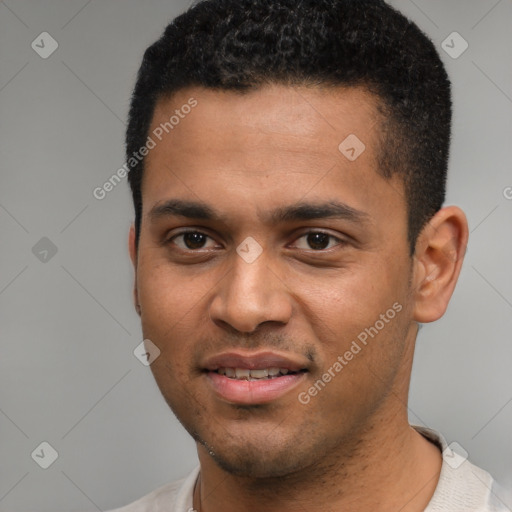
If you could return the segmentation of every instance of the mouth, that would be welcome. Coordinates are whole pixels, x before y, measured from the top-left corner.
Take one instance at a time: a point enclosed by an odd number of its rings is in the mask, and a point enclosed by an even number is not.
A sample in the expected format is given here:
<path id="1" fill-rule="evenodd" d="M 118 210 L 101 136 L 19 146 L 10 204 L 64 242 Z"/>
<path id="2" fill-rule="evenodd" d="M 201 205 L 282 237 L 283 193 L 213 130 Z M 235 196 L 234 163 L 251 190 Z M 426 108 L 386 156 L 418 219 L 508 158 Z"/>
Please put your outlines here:
<path id="1" fill-rule="evenodd" d="M 309 361 L 287 355 L 272 352 L 256 353 L 244 353 L 238 352 L 218 355 L 206 361 L 203 370 L 207 378 L 208 383 L 217 397 L 226 402 L 247 405 L 268 403 L 274 401 L 288 393 L 305 379 L 308 368 Z"/>
<path id="2" fill-rule="evenodd" d="M 227 378 L 235 380 L 256 381 L 275 379 L 287 375 L 293 375 L 307 371 L 305 368 L 298 371 L 291 371 L 286 368 L 273 367 L 260 369 L 236 368 L 227 368 L 223 367 L 215 371 L 217 374 L 226 376 Z"/>

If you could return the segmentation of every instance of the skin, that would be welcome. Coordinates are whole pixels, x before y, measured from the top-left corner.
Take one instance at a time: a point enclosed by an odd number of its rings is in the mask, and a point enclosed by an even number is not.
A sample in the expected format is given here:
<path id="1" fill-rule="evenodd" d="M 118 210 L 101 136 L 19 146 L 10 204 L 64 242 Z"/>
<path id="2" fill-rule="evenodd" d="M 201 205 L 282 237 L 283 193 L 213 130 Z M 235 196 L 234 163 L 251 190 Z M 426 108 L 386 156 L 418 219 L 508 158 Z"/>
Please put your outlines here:
<path id="1" fill-rule="evenodd" d="M 436 488 L 442 461 L 440 451 L 409 426 L 407 415 L 407 398 L 418 322 L 432 322 L 443 316 L 459 275 L 468 235 L 465 213 L 453 206 L 442 208 L 423 229 L 411 258 L 407 238 L 407 211 L 401 178 L 384 179 L 377 171 L 380 120 L 375 97 L 360 88 L 314 88 L 268 85 L 245 94 L 190 88 L 157 103 L 150 133 L 192 97 L 199 103 L 147 156 L 143 185 L 143 215 L 138 249 L 132 225 L 128 243 L 135 270 L 134 296 L 144 335 L 162 350 L 150 367 L 165 400 L 197 443 L 202 475 L 194 497 L 194 507 L 203 511 L 310 510 L 342 510 L 423 511 Z M 209 385 L 200 365 L 206 358 L 235 347 L 250 352 L 260 349 L 276 350 L 308 362 L 308 371 L 298 387 L 270 403 L 242 407 L 220 399 Z M 330 218 L 268 223 L 263 217 L 266 212 L 301 201 L 321 202 L 336 200 L 364 213 L 364 221 Z M 298 400 L 350 347 L 364 329 L 374 325 L 397 302 L 403 309 L 306 405 Z M 170 198 L 203 202 L 226 218 L 220 221 L 172 216 L 151 218 L 150 211 Z M 350 134 L 355 134 L 367 147 L 355 161 L 349 161 L 337 147 Z M 250 235 L 264 250 L 252 264 L 241 258 L 235 249 Z M 208 235 L 198 240 L 176 235 L 186 227 Z M 306 234 L 320 231 L 333 236 L 320 244 Z"/>

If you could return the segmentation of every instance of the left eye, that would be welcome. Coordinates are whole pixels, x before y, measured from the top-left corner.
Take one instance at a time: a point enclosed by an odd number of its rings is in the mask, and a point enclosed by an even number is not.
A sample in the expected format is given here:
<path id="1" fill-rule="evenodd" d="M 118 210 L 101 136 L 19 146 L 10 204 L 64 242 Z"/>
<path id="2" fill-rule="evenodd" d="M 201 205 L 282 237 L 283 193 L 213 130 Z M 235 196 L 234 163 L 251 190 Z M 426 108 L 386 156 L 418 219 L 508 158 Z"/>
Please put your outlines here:
<path id="1" fill-rule="evenodd" d="M 297 240 L 306 239 L 306 244 L 310 247 L 298 247 L 302 249 L 324 250 L 333 247 L 329 247 L 329 241 L 330 239 L 338 241 L 338 244 L 333 245 L 340 245 L 342 242 L 342 240 L 327 233 L 316 231 L 311 231 L 304 234 Z"/>
<path id="2" fill-rule="evenodd" d="M 203 233 L 196 231 L 190 231 L 188 232 L 183 232 L 173 237 L 168 241 L 174 241 L 177 239 L 182 238 L 183 240 L 184 246 L 176 243 L 179 248 L 185 250 L 189 250 L 200 249 L 205 248 L 204 245 L 209 236 Z"/>

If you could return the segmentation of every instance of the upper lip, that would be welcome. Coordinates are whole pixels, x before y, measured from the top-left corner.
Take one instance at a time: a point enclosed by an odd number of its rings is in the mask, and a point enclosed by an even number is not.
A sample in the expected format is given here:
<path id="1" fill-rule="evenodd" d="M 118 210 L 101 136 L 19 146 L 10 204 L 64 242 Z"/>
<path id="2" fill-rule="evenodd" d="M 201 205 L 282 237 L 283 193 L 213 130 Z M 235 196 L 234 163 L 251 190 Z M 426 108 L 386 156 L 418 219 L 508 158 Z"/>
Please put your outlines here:
<path id="1" fill-rule="evenodd" d="M 267 351 L 257 352 L 251 352 L 232 351 L 215 355 L 206 359 L 201 368 L 210 371 L 214 371 L 220 368 L 265 369 L 276 367 L 286 369 L 292 372 L 295 372 L 307 369 L 308 364 L 303 357 L 286 355 L 278 352 Z"/>

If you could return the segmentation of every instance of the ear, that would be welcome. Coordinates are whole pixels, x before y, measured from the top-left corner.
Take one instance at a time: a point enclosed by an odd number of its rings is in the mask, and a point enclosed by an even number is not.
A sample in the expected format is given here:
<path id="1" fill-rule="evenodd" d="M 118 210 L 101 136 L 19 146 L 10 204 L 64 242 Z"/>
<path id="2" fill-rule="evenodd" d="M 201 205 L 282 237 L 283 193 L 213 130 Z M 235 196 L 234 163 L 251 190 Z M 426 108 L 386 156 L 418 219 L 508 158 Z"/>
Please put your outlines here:
<path id="1" fill-rule="evenodd" d="M 140 317 L 141 311 L 138 297 L 137 282 L 137 253 L 135 232 L 135 228 L 133 222 L 129 231 L 129 238 L 128 242 L 130 258 L 134 267 L 135 276 L 134 277 L 134 282 L 133 295 L 135 308 Z"/>
<path id="2" fill-rule="evenodd" d="M 425 226 L 421 232 L 417 240 L 414 258 L 414 270 L 412 286 L 412 290 L 414 305 L 413 317 L 415 321 L 422 323 L 432 322 L 442 317 L 446 310 L 460 273 L 469 235 L 467 219 L 463 211 L 454 205 L 440 209 Z"/>

